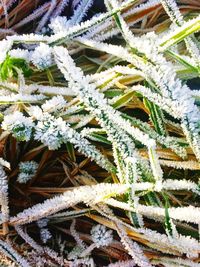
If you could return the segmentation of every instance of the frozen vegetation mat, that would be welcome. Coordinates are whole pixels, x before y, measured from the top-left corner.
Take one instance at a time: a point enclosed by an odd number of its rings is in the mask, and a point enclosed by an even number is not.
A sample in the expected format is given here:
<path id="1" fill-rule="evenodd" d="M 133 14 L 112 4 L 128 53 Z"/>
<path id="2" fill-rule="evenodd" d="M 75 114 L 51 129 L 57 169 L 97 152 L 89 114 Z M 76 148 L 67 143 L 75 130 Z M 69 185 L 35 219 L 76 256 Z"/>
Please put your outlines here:
<path id="1" fill-rule="evenodd" d="M 194 0 L 107 0 L 103 1 L 81 0 L 22 1 L 2 0 L 0 4 L 0 178 L 0 266 L 45 267 L 51 266 L 76 267 L 134 267 L 176 267 L 200 267 L 200 245 L 199 240 L 200 228 L 200 90 L 200 34 L 200 0 Z"/>

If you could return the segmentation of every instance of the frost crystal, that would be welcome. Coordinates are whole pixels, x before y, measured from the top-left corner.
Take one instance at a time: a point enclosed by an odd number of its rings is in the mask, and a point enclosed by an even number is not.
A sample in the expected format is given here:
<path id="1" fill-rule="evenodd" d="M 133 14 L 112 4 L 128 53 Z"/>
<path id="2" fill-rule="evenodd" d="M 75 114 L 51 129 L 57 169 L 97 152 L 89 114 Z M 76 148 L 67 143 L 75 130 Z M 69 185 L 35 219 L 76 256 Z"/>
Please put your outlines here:
<path id="1" fill-rule="evenodd" d="M 107 228 L 103 225 L 97 224 L 99 225 L 94 226 L 91 230 L 91 234 L 93 242 L 95 243 L 97 248 L 107 246 L 111 243 L 113 239 L 112 230 L 107 230 Z"/>
<path id="2" fill-rule="evenodd" d="M 50 232 L 47 228 L 42 228 L 40 231 L 40 236 L 43 243 L 47 243 L 48 240 L 51 239 L 52 236 Z"/>
<path id="3" fill-rule="evenodd" d="M 28 63 L 30 60 L 30 55 L 31 55 L 29 51 L 28 50 L 17 48 L 19 49 L 14 49 L 10 50 L 8 54 L 12 57 L 15 58 L 20 58 L 26 60 Z"/>
<path id="4" fill-rule="evenodd" d="M 84 248 L 80 246 L 76 245 L 69 253 L 68 256 L 68 260 L 74 260 L 78 259 L 83 252 L 84 250 Z"/>
<path id="5" fill-rule="evenodd" d="M 55 150 L 59 148 L 64 141 L 65 140 L 64 137 L 66 133 L 66 124 L 63 120 L 62 118 L 55 118 L 49 114 L 48 113 L 44 113 L 44 117 L 39 121 L 38 122 L 35 129 L 35 139 L 41 141 L 44 145 L 48 146 L 50 150 Z"/>
<path id="6" fill-rule="evenodd" d="M 88 205 L 93 205 L 97 203 L 102 201 L 106 196 L 112 196 L 122 194 L 127 191 L 128 187 L 127 185 L 117 184 L 100 183 L 100 184 L 89 186 L 82 186 L 78 187 L 71 191 L 67 191 L 61 195 L 53 197 L 52 199 L 47 199 L 45 202 L 37 204 L 30 208 L 26 209 L 22 212 L 17 214 L 17 216 L 10 219 L 10 222 L 16 224 L 24 224 L 28 222 L 35 221 L 55 213 L 63 209 L 65 209 L 75 205 L 80 202 L 84 202 Z"/>
<path id="7" fill-rule="evenodd" d="M 21 112 L 17 111 L 12 114 L 8 115 L 5 116 L 1 126 L 3 127 L 1 128 L 11 133 L 17 140 L 22 141 L 26 141 L 30 140 L 32 132 L 32 130 L 34 126 L 34 124 L 31 118 L 25 117 Z"/>
<path id="8" fill-rule="evenodd" d="M 1 63 L 5 60 L 7 53 L 11 47 L 12 45 L 12 41 L 8 40 L 4 40 L 0 41 L 0 63 Z"/>
<path id="9" fill-rule="evenodd" d="M 25 183 L 31 179 L 31 178 L 35 176 L 38 166 L 38 165 L 39 164 L 34 161 L 28 161 L 24 162 L 21 162 L 19 165 L 20 174 L 19 175 L 17 179 L 18 182 L 21 183 Z"/>
<path id="10" fill-rule="evenodd" d="M 38 219 L 37 224 L 39 228 L 43 228 L 47 226 L 49 220 L 46 218 L 44 218 L 39 220 Z"/>
<path id="11" fill-rule="evenodd" d="M 43 113 L 40 107 L 36 106 L 31 106 L 29 109 L 29 113 L 35 121 L 35 118 L 37 120 L 41 120 L 43 117 Z"/>
<path id="12" fill-rule="evenodd" d="M 35 128 L 35 133 L 34 138 L 39 141 L 40 141 L 45 145 L 51 150 L 55 150 L 59 148 L 64 143 L 70 142 L 82 153 L 94 160 L 102 167 L 110 171 L 114 168 L 110 161 L 87 140 L 81 134 L 77 132 L 68 125 L 61 117 L 57 118 L 53 116 L 46 112 L 42 113 L 41 109 L 39 108 L 33 108 L 29 111 L 31 115 L 37 119 L 38 121 Z"/>
<path id="13" fill-rule="evenodd" d="M 50 29 L 52 29 L 55 34 L 62 32 L 67 31 L 67 30 L 69 26 L 68 22 L 66 18 L 67 17 L 60 16 L 58 16 L 52 19 L 50 24 L 48 25 Z"/>
<path id="14" fill-rule="evenodd" d="M 36 47 L 32 54 L 31 59 L 32 63 L 39 69 L 42 70 L 48 68 L 53 62 L 52 57 L 52 53 L 51 55 L 52 50 L 49 46 L 43 43 L 40 43 L 40 45 Z"/>
<path id="15" fill-rule="evenodd" d="M 46 101 L 42 106 L 43 111 L 46 112 L 52 113 L 58 111 L 60 111 L 65 107 L 66 103 L 65 99 L 61 96 L 57 95 L 59 96 L 55 96 L 51 98 L 52 99 Z"/>
<path id="16" fill-rule="evenodd" d="M 0 167 L 0 202 L 2 215 L 2 219 L 3 221 L 7 221 L 9 217 L 9 213 L 8 198 L 8 182 L 6 174 L 1 164 Z"/>

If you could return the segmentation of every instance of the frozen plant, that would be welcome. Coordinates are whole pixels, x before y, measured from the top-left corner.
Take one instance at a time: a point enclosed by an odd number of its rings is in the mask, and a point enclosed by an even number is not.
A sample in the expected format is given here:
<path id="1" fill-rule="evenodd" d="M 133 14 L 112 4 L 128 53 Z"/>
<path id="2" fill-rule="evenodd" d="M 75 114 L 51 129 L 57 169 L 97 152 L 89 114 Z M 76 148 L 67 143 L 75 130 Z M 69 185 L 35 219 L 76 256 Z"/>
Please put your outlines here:
<path id="1" fill-rule="evenodd" d="M 13 57 L 14 58 L 18 58 L 23 59 L 28 62 L 30 62 L 31 58 L 31 52 L 27 51 L 29 50 L 24 49 L 16 48 L 18 49 L 13 49 L 8 52 L 9 56 Z"/>
<path id="2" fill-rule="evenodd" d="M 73 206 L 81 202 L 87 203 L 85 205 L 93 204 L 101 202 L 104 198 L 108 198 L 112 196 L 123 194 L 126 192 L 129 186 L 128 185 L 116 184 L 104 183 L 90 186 L 84 186 L 78 187 L 71 191 L 66 191 L 66 192 L 51 199 L 48 199 L 42 203 L 36 204 L 30 208 L 26 209 L 22 212 L 17 214 L 17 216 L 11 218 L 10 220 L 12 224 L 19 225 L 26 224 L 26 223 L 39 220 L 49 215 L 54 214 L 59 211 Z"/>
<path id="3" fill-rule="evenodd" d="M 11 30 L 11 36 L 0 42 L 0 73 L 2 78 L 0 82 L 1 124 L 1 152 L 6 161 L 1 160 L 1 183 L 0 194 L 2 233 L 0 241 L 9 236 L 9 240 L 0 244 L 0 254 L 4 253 L 23 266 L 29 266 L 28 255 L 32 254 L 30 263 L 40 261 L 41 266 L 94 266 L 95 262 L 103 255 L 106 266 L 113 257 L 117 261 L 109 266 L 133 266 L 148 267 L 160 264 L 164 266 L 199 266 L 198 257 L 200 246 L 198 238 L 200 231 L 200 209 L 197 202 L 200 194 L 198 176 L 200 156 L 200 104 L 198 91 L 192 91 L 188 84 L 190 79 L 199 78 L 199 41 L 196 32 L 200 32 L 200 17 L 194 12 L 187 13 L 197 1 L 185 9 L 186 0 L 158 0 L 138 1 L 104 0 L 107 11 L 101 14 L 97 14 L 87 21 L 86 15 L 94 0 L 71 1 L 65 0 L 49 0 L 11 28 L 0 30 L 1 35 Z M 14 18 L 7 12 L 12 4 L 14 9 L 19 3 L 23 11 L 24 1 L 15 4 L 13 0 L 2 4 L 2 21 Z M 35 33 L 25 34 L 15 34 L 18 28 L 22 29 L 26 24 L 36 19 Z M 45 164 L 43 180 L 34 179 L 38 168 Z M 63 242 L 63 235 L 70 235 L 76 244 L 72 247 L 70 242 Z M 9 246 L 9 241 L 28 260 L 19 259 L 19 255 Z M 19 238 L 11 232 L 12 226 L 26 244 L 17 243 Z M 75 230 L 75 218 L 86 227 Z M 17 209 L 13 209 L 13 203 L 20 193 L 24 199 L 16 202 Z M 69 17 L 63 8 L 69 4 L 68 9 L 75 8 Z M 19 158 L 23 159 L 19 166 L 19 175 L 14 161 Z M 127 257 L 121 262 L 118 255 L 126 251 Z M 168 32 L 168 15 L 174 24 Z M 48 226 L 49 219 L 55 235 L 51 236 Z M 27 245 L 31 248 L 32 252 L 22 251 Z M 41 246 L 33 239 L 40 236 Z M 57 254 L 51 247 L 58 249 L 62 255 Z M 150 30 L 154 26 L 155 32 L 142 33 Z M 111 228 L 119 237 L 116 241 Z M 8 153 L 14 148 L 15 152 L 14 156 Z M 32 231 L 39 234 L 32 237 Z M 118 33 L 122 41 L 118 43 Z M 89 50 L 93 50 L 91 58 Z M 33 224 L 36 220 L 38 228 Z M 90 233 L 86 229 L 92 229 Z"/>
<path id="4" fill-rule="evenodd" d="M 91 232 L 91 238 L 93 242 L 93 243 L 82 252 L 79 257 L 85 257 L 89 255 L 92 251 L 93 249 L 102 247 L 106 247 L 110 245 L 112 243 L 113 239 L 113 235 L 112 230 L 108 230 L 104 225 L 99 224 L 97 225 L 92 227 Z"/>
<path id="5" fill-rule="evenodd" d="M 39 221 L 38 219 L 37 224 L 40 229 L 40 237 L 43 243 L 47 243 L 48 240 L 52 238 L 52 236 L 50 232 L 47 227 L 48 221 L 50 221 L 46 218 L 40 220 Z"/>
<path id="6" fill-rule="evenodd" d="M 4 170 L 2 165 L 0 165 L 0 201 L 2 217 L 1 219 L 4 223 L 5 222 L 9 220 L 9 210 L 8 193 L 8 185 L 7 176 Z M 5 227 L 3 227 L 4 232 L 6 231 Z"/>
<path id="7" fill-rule="evenodd" d="M 50 150 L 55 150 L 57 149 L 64 143 L 66 131 L 66 123 L 61 119 L 63 118 L 57 118 L 57 119 L 49 114 L 50 113 L 44 113 L 42 120 L 38 121 L 38 123 L 36 125 L 34 138 L 37 140 L 41 141 L 44 145 L 48 146 Z"/>
<path id="8" fill-rule="evenodd" d="M 32 63 L 39 69 L 42 70 L 47 68 L 51 66 L 53 62 L 52 55 L 52 48 L 47 45 L 43 43 L 40 43 L 40 45 L 36 47 L 34 51 L 32 52 L 31 59 Z"/>
<path id="9" fill-rule="evenodd" d="M 12 46 L 13 42 L 9 40 L 3 40 L 1 41 L 0 42 L 0 64 L 6 59 L 7 53 L 10 49 Z"/>
<path id="10" fill-rule="evenodd" d="M 48 240 L 52 238 L 52 236 L 50 232 L 47 228 L 43 228 L 41 229 L 40 230 L 40 237 L 42 241 L 44 244 L 47 243 Z"/>
<path id="11" fill-rule="evenodd" d="M 59 95 L 57 96 L 55 96 L 50 99 L 51 100 L 46 100 L 46 101 L 42 106 L 43 111 L 46 112 L 52 113 L 62 111 L 65 106 L 67 103 L 63 97 L 64 96 Z"/>
<path id="12" fill-rule="evenodd" d="M 20 172 L 18 176 L 17 181 L 20 183 L 27 183 L 30 179 L 34 177 L 37 171 L 38 167 L 38 163 L 37 163 L 34 161 L 28 161 L 24 162 L 20 162 L 19 166 L 19 170 Z"/>
<path id="13" fill-rule="evenodd" d="M 47 218 L 43 218 L 43 219 L 37 221 L 37 224 L 39 228 L 43 228 L 47 226 L 49 220 Z"/>
<path id="14" fill-rule="evenodd" d="M 56 117 L 46 112 L 43 113 L 41 109 L 38 107 L 29 110 L 30 114 L 38 120 L 36 124 L 35 129 L 34 139 L 40 141 L 45 145 L 51 150 L 55 150 L 61 147 L 61 145 L 70 142 L 75 145 L 78 150 L 87 156 L 94 160 L 102 167 L 110 171 L 114 171 L 115 169 L 111 162 L 93 145 L 79 133 L 75 130 L 67 123 L 60 117 Z"/>
<path id="15" fill-rule="evenodd" d="M 67 31 L 68 27 L 69 27 L 69 23 L 66 17 L 62 16 L 56 16 L 54 19 L 53 17 L 49 25 L 50 28 L 55 34 L 60 32 Z"/>
<path id="16" fill-rule="evenodd" d="M 91 235 L 92 239 L 95 244 L 97 248 L 103 246 L 101 247 L 108 246 L 113 240 L 112 230 L 108 230 L 104 225 L 99 224 L 95 226 L 91 229 Z"/>
<path id="17" fill-rule="evenodd" d="M 69 259 L 67 260 L 77 260 L 81 255 L 84 251 L 85 250 L 84 248 L 79 246 L 80 245 L 76 245 L 68 254 L 67 258 Z"/>
<path id="18" fill-rule="evenodd" d="M 6 130 L 7 131 L 13 135 L 17 140 L 22 141 L 29 141 L 32 135 L 32 131 L 34 126 L 34 124 L 31 118 L 29 117 L 25 117 L 22 112 L 16 111 L 12 114 L 11 114 L 4 116 L 4 119 L 1 125 L 2 129 Z"/>

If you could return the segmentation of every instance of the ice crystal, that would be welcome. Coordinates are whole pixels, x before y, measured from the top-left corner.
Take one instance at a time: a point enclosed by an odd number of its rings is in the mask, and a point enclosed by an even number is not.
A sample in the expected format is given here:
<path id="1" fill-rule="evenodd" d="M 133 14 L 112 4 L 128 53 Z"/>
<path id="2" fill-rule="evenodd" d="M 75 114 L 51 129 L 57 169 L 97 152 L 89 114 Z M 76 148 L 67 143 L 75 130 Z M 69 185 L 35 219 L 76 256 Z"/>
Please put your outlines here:
<path id="1" fill-rule="evenodd" d="M 47 218 L 43 218 L 43 219 L 37 221 L 37 224 L 39 228 L 43 228 L 47 226 L 49 220 Z"/>
<path id="2" fill-rule="evenodd" d="M 1 164 L 0 166 L 0 200 L 2 216 L 2 221 L 7 221 L 9 218 L 9 214 L 8 197 L 8 183 L 6 174 Z"/>
<path id="3" fill-rule="evenodd" d="M 33 177 L 34 177 L 37 171 L 38 165 L 39 164 L 34 161 L 28 161 L 24 162 L 20 162 L 19 166 L 19 170 L 20 172 L 18 176 L 17 181 L 20 183 L 26 183 Z"/>
<path id="4" fill-rule="evenodd" d="M 95 226 L 91 229 L 91 235 L 92 239 L 95 244 L 97 248 L 103 246 L 101 247 L 107 246 L 112 242 L 113 238 L 112 232 L 111 230 L 107 230 L 105 226 L 100 224 L 99 224 Z"/>
<path id="5" fill-rule="evenodd" d="M 74 12 L 74 14 L 70 20 L 70 24 L 73 25 L 75 25 L 81 22 L 84 17 L 87 13 L 88 9 L 92 6 L 94 0 L 82 0 L 76 8 Z"/>
<path id="6" fill-rule="evenodd" d="M 2 240 L 0 240 L 0 247 L 2 252 L 7 256 L 13 260 L 20 266 L 20 265 L 26 267 L 31 267 L 31 266 L 27 260 L 23 257 L 12 247 L 10 243 L 6 242 L 5 242 Z"/>
<path id="7" fill-rule="evenodd" d="M 66 123 L 61 119 L 63 118 L 56 118 L 47 113 L 45 113 L 42 119 L 43 120 L 38 121 L 35 128 L 35 132 L 34 137 L 35 139 L 40 141 L 44 144 L 50 148 L 48 149 L 54 150 L 58 149 L 65 141 L 66 127 Z"/>
<path id="8" fill-rule="evenodd" d="M 26 60 L 28 62 L 30 62 L 31 56 L 31 52 L 28 51 L 28 50 L 17 48 L 18 49 L 13 49 L 8 52 L 9 55 L 14 58 L 20 58 Z"/>
<path id="9" fill-rule="evenodd" d="M 51 98 L 52 99 L 46 101 L 42 106 L 43 111 L 46 112 L 52 113 L 55 112 L 60 111 L 65 107 L 66 103 L 65 99 L 61 96 L 57 95 L 59 96 L 55 96 Z"/>
<path id="10" fill-rule="evenodd" d="M 28 222 L 34 221 L 55 213 L 61 210 L 75 205 L 80 202 L 84 202 L 84 203 L 93 205 L 96 203 L 101 202 L 103 198 L 114 195 L 121 194 L 127 191 L 128 187 L 127 185 L 115 184 L 109 184 L 103 183 L 105 184 L 99 184 L 91 186 L 84 186 L 73 189 L 75 190 L 65 192 L 65 193 L 59 196 L 55 196 L 55 197 L 51 199 L 47 199 L 44 203 L 37 204 L 32 207 L 27 209 L 20 213 L 18 213 L 16 217 L 11 217 L 10 221 L 15 224 L 24 224 Z"/>
<path id="11" fill-rule="evenodd" d="M 48 240 L 52 238 L 52 236 L 50 232 L 47 228 L 44 228 L 40 229 L 40 237 L 43 243 L 47 243 Z"/>
<path id="12" fill-rule="evenodd" d="M 48 68 L 53 63 L 52 56 L 51 52 L 52 50 L 49 46 L 43 43 L 40 43 L 40 45 L 36 47 L 31 56 L 31 60 L 34 65 L 39 69 L 42 70 Z"/>
<path id="13" fill-rule="evenodd" d="M 101 166 L 109 171 L 114 170 L 113 166 L 106 157 L 105 157 L 86 139 L 80 134 L 69 126 L 61 117 L 56 118 L 52 115 L 46 112 L 43 113 L 39 107 L 30 109 L 30 114 L 38 120 L 35 127 L 35 131 L 34 138 L 39 141 L 40 141 L 45 145 L 51 150 L 55 150 L 59 148 L 63 144 L 70 142 L 75 145 L 78 150 L 87 156 L 94 160 Z"/>
<path id="14" fill-rule="evenodd" d="M 65 32 L 67 31 L 69 27 L 69 23 L 66 17 L 60 16 L 58 16 L 52 19 L 50 24 L 49 25 L 50 29 L 52 29 L 52 31 L 56 34 L 60 32 Z"/>
<path id="15" fill-rule="evenodd" d="M 6 102 L 14 103 L 18 101 L 30 102 L 32 103 L 37 102 L 46 98 L 45 96 L 41 94 L 37 94 L 33 95 L 27 94 L 23 93 L 25 94 L 20 93 L 18 94 L 10 93 L 12 94 L 5 94 L 1 96 L 0 97 L 0 101 L 3 102 L 8 103 Z M 23 86 L 22 90 L 24 88 Z"/>
<path id="16" fill-rule="evenodd" d="M 7 53 L 11 47 L 13 43 L 11 40 L 3 40 L 1 41 L 0 42 L 0 63 L 1 63 L 5 60 Z"/>
<path id="17" fill-rule="evenodd" d="M 70 260 L 74 260 L 78 259 L 83 252 L 84 250 L 84 248 L 77 245 L 77 246 L 74 247 L 70 252 L 71 253 L 69 253 L 67 258 Z"/>
<path id="18" fill-rule="evenodd" d="M 17 111 L 12 114 L 8 115 L 5 116 L 1 126 L 3 127 L 1 128 L 11 133 L 17 140 L 22 141 L 26 141 L 30 140 L 32 134 L 32 130 L 34 126 L 34 124 L 31 118 L 29 117 L 25 117 L 21 112 Z"/>

